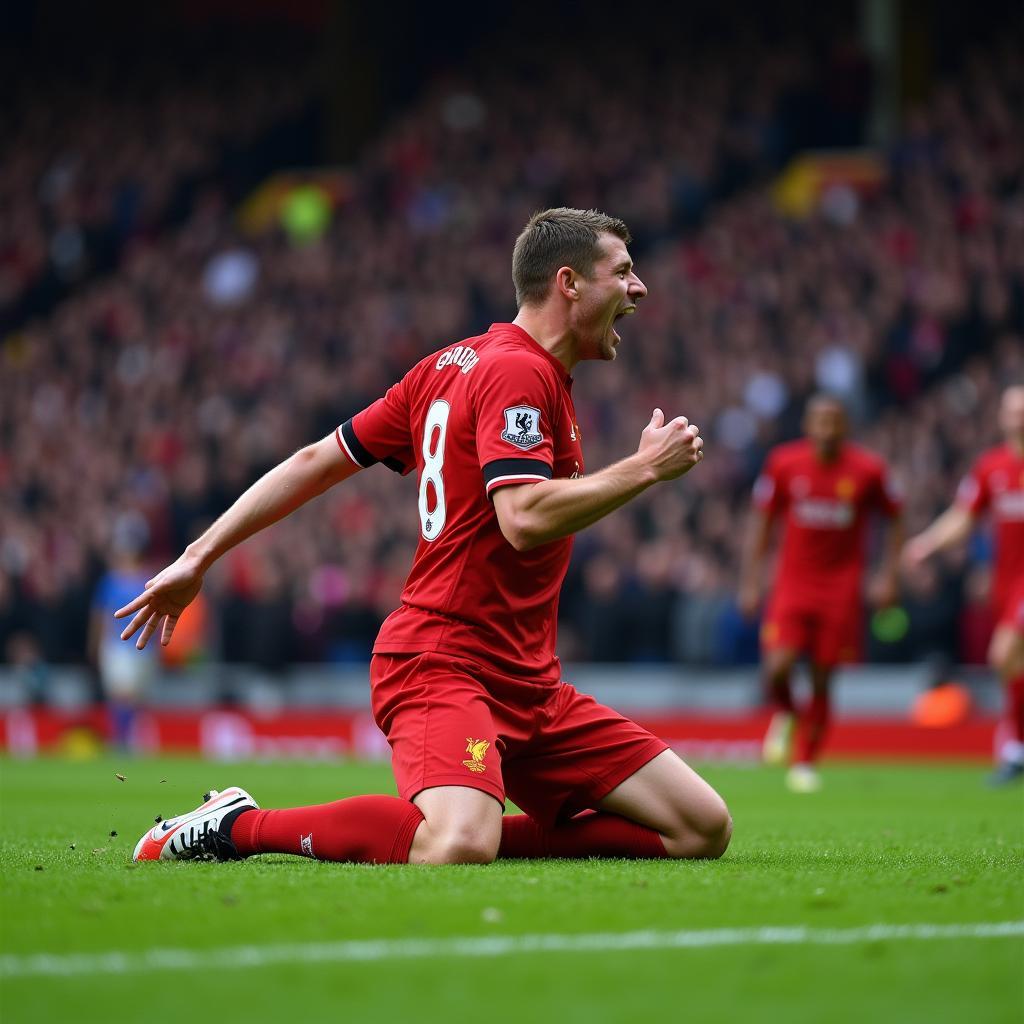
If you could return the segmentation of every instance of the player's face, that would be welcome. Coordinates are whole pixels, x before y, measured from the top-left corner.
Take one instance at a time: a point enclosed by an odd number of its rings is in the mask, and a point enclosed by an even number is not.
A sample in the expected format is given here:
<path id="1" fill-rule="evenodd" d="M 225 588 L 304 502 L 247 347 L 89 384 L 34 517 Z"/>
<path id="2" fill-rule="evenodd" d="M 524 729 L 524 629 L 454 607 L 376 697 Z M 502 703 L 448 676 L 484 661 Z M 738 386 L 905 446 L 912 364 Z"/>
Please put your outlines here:
<path id="1" fill-rule="evenodd" d="M 811 403 L 807 410 L 804 423 L 806 435 L 814 444 L 827 453 L 832 453 L 838 448 L 846 434 L 847 426 L 845 412 L 842 406 L 836 402 L 818 400 Z"/>
<path id="2" fill-rule="evenodd" d="M 1024 386 L 1015 386 L 1006 390 L 1003 395 L 1000 406 L 1000 425 L 1006 437 L 1018 443 L 1024 443 Z"/>
<path id="3" fill-rule="evenodd" d="M 632 262 L 624 242 L 615 235 L 605 234 L 598 241 L 601 254 L 595 262 L 592 274 L 579 280 L 581 298 L 575 311 L 573 326 L 579 340 L 579 359 L 615 360 L 616 348 L 621 339 L 614 327 L 615 321 L 636 311 L 636 303 L 648 294 L 646 287 L 633 270 Z"/>

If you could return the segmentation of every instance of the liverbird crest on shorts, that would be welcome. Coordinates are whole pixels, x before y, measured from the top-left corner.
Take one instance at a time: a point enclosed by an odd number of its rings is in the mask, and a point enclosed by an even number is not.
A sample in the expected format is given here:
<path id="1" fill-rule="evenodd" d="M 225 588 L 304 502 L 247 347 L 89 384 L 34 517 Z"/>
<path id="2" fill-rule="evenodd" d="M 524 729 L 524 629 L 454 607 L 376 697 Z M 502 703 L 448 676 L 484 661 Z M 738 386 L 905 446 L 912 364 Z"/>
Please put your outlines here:
<path id="1" fill-rule="evenodd" d="M 473 772 L 480 773 L 486 771 L 486 765 L 482 762 L 490 746 L 489 741 L 483 740 L 474 740 L 467 737 L 467 745 L 466 752 L 471 753 L 471 759 L 462 760 L 463 765 Z"/>

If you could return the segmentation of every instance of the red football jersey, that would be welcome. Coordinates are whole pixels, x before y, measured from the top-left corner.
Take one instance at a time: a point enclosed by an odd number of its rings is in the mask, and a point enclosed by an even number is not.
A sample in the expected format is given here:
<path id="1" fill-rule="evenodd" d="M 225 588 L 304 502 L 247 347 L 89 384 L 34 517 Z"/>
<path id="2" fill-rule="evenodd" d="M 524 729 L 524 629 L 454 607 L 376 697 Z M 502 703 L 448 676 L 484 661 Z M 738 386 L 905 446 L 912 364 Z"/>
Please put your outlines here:
<path id="1" fill-rule="evenodd" d="M 487 333 L 440 350 L 418 363 L 383 397 L 338 428 L 337 441 L 355 464 L 365 467 L 379 461 L 402 474 L 417 469 L 420 540 L 399 608 L 384 622 L 373 650 L 379 653 L 447 652 L 485 660 L 515 674 L 525 674 L 544 682 L 557 683 L 561 676 L 555 652 L 558 598 L 569 560 L 573 540 L 565 537 L 520 554 L 503 536 L 489 496 L 499 487 L 544 479 L 576 477 L 583 473 L 583 457 L 571 394 L 571 380 L 561 363 L 515 324 L 494 324 Z"/>
<path id="2" fill-rule="evenodd" d="M 1007 443 L 988 450 L 980 456 L 959 487 L 956 502 L 975 516 L 990 509 L 995 529 L 995 575 L 993 587 L 994 604 L 1000 609 L 1014 587 L 1024 581 L 1024 455 L 1017 453 Z"/>
<path id="3" fill-rule="evenodd" d="M 785 520 L 776 578 L 776 589 L 802 593 L 819 602 L 848 602 L 858 595 L 866 560 L 865 541 L 867 520 L 873 511 L 891 518 L 901 512 L 901 503 L 896 494 L 885 462 L 873 453 L 853 443 L 843 443 L 835 461 L 825 462 L 818 459 L 813 444 L 805 439 L 777 446 L 770 454 L 754 488 L 755 505 L 768 514 Z"/>

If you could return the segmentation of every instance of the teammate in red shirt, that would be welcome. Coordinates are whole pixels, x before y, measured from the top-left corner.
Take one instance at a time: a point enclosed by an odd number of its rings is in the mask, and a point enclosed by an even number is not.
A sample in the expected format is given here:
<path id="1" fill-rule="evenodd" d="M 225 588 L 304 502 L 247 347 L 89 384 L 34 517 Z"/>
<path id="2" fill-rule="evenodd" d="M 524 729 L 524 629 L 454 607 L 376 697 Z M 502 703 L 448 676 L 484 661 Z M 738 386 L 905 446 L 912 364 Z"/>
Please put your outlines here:
<path id="1" fill-rule="evenodd" d="M 519 310 L 515 321 L 430 354 L 378 400 L 318 443 L 301 450 L 257 482 L 200 538 L 117 615 L 135 615 L 121 636 L 143 647 L 162 624 L 161 641 L 167 644 L 181 611 L 198 592 L 206 569 L 225 551 L 347 477 L 378 462 L 415 478 L 420 540 L 400 606 L 382 626 L 370 665 L 371 697 L 376 721 L 389 740 L 400 797 L 358 796 L 315 807 L 260 811 L 248 793 L 236 788 L 212 794 L 198 810 L 153 827 L 138 843 L 135 859 L 194 857 L 224 859 L 264 852 L 287 852 L 329 860 L 432 863 L 488 862 L 501 857 L 585 856 L 718 857 L 730 842 L 731 820 L 720 796 L 656 737 L 562 681 L 555 646 L 557 602 L 574 534 L 660 481 L 676 479 L 702 459 L 702 442 L 696 427 L 655 410 L 634 455 L 586 477 L 569 375 L 581 359 L 614 360 L 620 339 L 613 325 L 647 294 L 628 254 L 626 225 L 601 213 L 561 209 L 535 215 L 517 240 L 512 263 Z M 507 795 L 527 813 L 502 817 Z"/>
<path id="2" fill-rule="evenodd" d="M 995 568 L 992 589 L 992 600 L 997 622 L 988 651 L 989 662 L 1003 682 L 1007 696 L 1007 723 L 1009 735 L 998 754 L 1000 762 L 991 780 L 997 784 L 1024 777 L 1024 386 L 1012 386 L 1003 393 L 998 417 L 1006 442 L 983 453 L 961 483 L 953 505 L 906 545 L 903 559 L 912 567 L 943 549 L 966 540 L 978 516 L 990 512 L 995 528 Z"/>
<path id="3" fill-rule="evenodd" d="M 764 615 L 761 640 L 767 684 L 776 710 L 764 744 L 765 761 L 778 764 L 786 760 L 797 715 L 789 683 L 793 665 L 802 654 L 809 659 L 812 695 L 800 715 L 800 736 L 786 783 L 796 792 L 816 791 L 822 783 L 814 767 L 826 733 L 830 708 L 830 681 L 836 665 L 860 658 L 862 626 L 862 588 L 866 559 L 866 530 L 872 512 L 886 517 L 889 523 L 882 565 L 873 597 L 880 606 L 896 602 L 901 505 L 894 492 L 886 464 L 879 456 L 846 440 L 847 418 L 841 401 L 823 394 L 809 401 L 804 420 L 806 439 L 780 445 L 771 452 L 754 489 L 754 511 L 744 555 L 739 604 L 744 614 L 755 615 L 760 603 L 763 565 L 775 519 L 785 522 L 774 585 Z"/>

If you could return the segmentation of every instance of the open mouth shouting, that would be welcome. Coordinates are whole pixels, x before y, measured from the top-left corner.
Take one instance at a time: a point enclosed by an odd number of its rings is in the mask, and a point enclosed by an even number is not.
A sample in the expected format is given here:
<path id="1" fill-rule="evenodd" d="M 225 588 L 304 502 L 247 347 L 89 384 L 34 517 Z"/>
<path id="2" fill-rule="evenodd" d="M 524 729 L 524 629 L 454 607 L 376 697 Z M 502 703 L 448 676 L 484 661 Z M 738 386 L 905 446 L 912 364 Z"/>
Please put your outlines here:
<path id="1" fill-rule="evenodd" d="M 637 307 L 634 305 L 630 305 L 619 310 L 616 314 L 613 320 L 613 324 L 618 322 L 622 318 L 635 312 Z M 613 326 L 612 330 L 616 343 L 621 342 L 621 337 Z"/>

